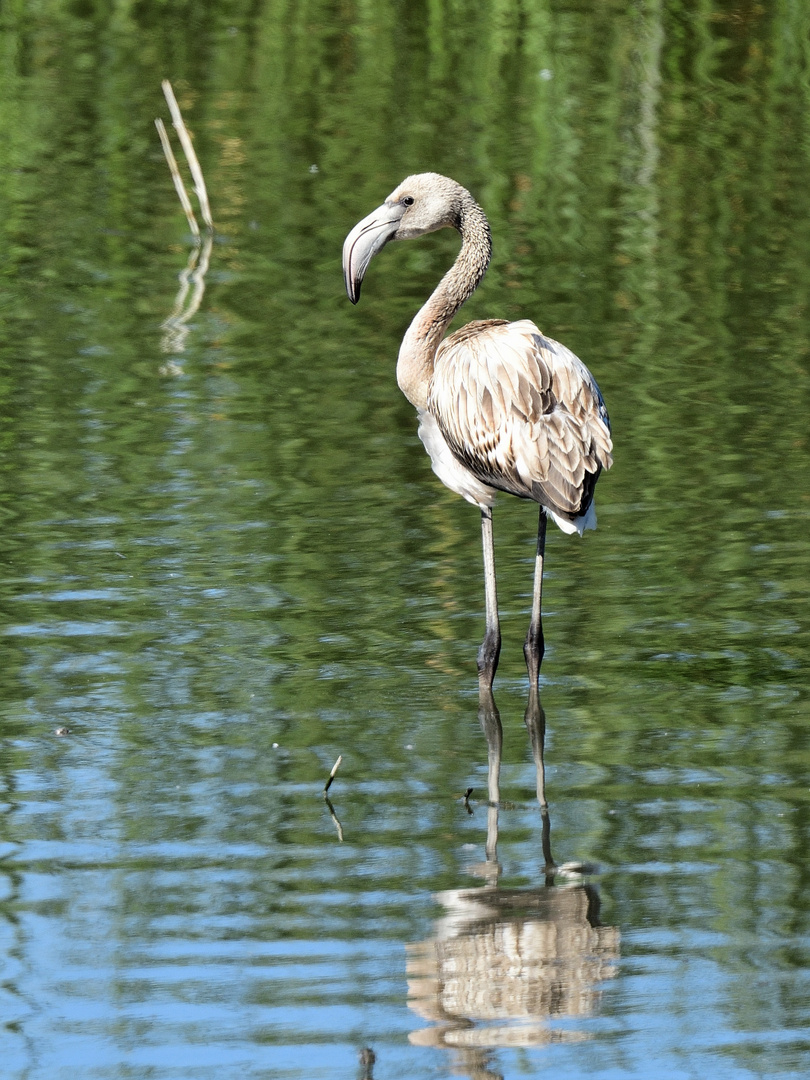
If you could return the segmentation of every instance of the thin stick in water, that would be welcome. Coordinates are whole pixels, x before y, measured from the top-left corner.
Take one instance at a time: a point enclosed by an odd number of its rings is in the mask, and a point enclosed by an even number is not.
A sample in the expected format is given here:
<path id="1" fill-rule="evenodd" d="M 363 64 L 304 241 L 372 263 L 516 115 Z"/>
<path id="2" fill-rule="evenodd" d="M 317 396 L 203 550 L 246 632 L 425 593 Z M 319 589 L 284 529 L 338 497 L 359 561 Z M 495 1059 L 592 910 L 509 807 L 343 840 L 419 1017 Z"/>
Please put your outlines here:
<path id="1" fill-rule="evenodd" d="M 332 769 L 324 788 L 324 796 L 329 791 L 337 771 L 342 761 L 342 755 L 339 755 Z"/>
<path id="2" fill-rule="evenodd" d="M 200 237 L 200 230 L 194 214 L 190 200 L 188 196 L 162 119 L 156 118 L 155 124 L 159 134 L 163 149 L 180 202 L 187 218 L 190 230 L 195 237 Z"/>
<path id="3" fill-rule="evenodd" d="M 194 183 L 202 217 L 205 224 L 212 231 L 214 227 L 211 215 L 206 187 L 202 171 L 197 158 L 190 135 L 184 121 L 171 84 L 168 80 L 162 80 L 163 91 L 172 116 L 172 120 L 187 159 Z"/>

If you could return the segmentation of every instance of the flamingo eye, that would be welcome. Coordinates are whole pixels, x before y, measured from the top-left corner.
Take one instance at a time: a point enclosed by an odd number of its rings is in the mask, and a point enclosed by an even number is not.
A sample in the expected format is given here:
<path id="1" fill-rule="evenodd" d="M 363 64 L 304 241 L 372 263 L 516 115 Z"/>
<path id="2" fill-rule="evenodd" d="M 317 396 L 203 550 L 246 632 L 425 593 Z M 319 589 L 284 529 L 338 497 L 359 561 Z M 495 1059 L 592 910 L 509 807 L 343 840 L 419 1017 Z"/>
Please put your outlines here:
<path id="1" fill-rule="evenodd" d="M 415 200 L 412 196 L 405 196 L 401 199 L 401 203 L 406 206 L 409 207 L 413 205 Z"/>

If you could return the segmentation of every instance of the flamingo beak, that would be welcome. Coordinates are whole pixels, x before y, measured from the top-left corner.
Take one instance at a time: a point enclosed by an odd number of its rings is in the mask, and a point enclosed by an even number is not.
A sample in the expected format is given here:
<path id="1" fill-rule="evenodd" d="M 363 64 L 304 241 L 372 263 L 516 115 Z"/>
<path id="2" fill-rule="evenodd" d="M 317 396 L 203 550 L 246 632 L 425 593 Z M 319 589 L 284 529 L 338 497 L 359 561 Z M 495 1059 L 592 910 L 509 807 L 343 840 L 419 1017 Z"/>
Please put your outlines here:
<path id="1" fill-rule="evenodd" d="M 397 233 L 405 207 L 399 204 L 384 204 L 359 222 L 346 237 L 343 248 L 343 267 L 346 290 L 350 300 L 354 305 L 359 301 L 361 283 L 371 260 Z"/>

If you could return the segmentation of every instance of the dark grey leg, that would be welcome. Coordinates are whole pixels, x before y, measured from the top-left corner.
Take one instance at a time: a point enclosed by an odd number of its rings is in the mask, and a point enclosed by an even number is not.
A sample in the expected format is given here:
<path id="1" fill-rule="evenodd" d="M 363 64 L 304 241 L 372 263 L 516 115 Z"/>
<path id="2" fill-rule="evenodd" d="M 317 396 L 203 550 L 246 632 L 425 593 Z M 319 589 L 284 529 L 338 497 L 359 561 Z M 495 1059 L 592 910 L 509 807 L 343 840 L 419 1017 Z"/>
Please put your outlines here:
<path id="1" fill-rule="evenodd" d="M 498 612 L 492 520 L 492 508 L 483 508 L 482 513 L 482 539 L 485 585 L 486 625 L 485 637 L 479 649 L 478 656 L 479 686 L 484 689 L 491 689 L 497 668 L 501 645 L 501 637 Z"/>
<path id="2" fill-rule="evenodd" d="M 546 528 L 546 515 L 540 506 L 535 564 L 531 619 L 524 647 L 524 653 L 531 687 L 537 686 L 540 667 L 544 653 L 544 641 L 541 616 L 543 571 Z"/>

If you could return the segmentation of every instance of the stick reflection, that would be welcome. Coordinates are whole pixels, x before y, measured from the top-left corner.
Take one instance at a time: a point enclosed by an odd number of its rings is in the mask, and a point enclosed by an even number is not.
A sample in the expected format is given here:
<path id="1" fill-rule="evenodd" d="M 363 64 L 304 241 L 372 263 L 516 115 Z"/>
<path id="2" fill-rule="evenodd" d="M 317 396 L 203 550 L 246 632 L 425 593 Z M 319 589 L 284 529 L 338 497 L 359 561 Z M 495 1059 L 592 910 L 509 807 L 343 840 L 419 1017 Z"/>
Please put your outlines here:
<path id="1" fill-rule="evenodd" d="M 163 332 L 161 347 L 165 353 L 178 354 L 185 350 L 185 344 L 189 331 L 189 322 L 199 309 L 205 292 L 205 277 L 208 270 L 213 243 L 213 234 L 207 233 L 201 240 L 197 240 L 191 250 L 186 267 L 179 274 L 180 285 L 172 312 L 161 325 Z"/>
<path id="2" fill-rule="evenodd" d="M 437 896 L 445 911 L 429 939 L 408 946 L 407 971 L 410 1008 L 433 1025 L 410 1034 L 412 1044 L 448 1047 L 457 1055 L 454 1072 L 479 1080 L 501 1076 L 493 1067 L 491 1051 L 499 1047 L 526 1047 L 588 1038 L 586 1033 L 549 1025 L 549 1020 L 592 1016 L 598 1004 L 600 984 L 614 976 L 619 953 L 619 929 L 599 924 L 599 896 L 593 885 L 563 879 L 552 857 L 543 757 L 545 718 L 537 690 L 531 690 L 525 714 L 536 770 L 543 859 L 542 885 L 526 889 L 499 888 L 501 870 L 497 855 L 502 725 L 491 690 L 481 690 L 479 716 L 488 744 L 488 792 L 486 862 L 473 871 L 484 878 L 484 887 L 444 891 Z"/>

